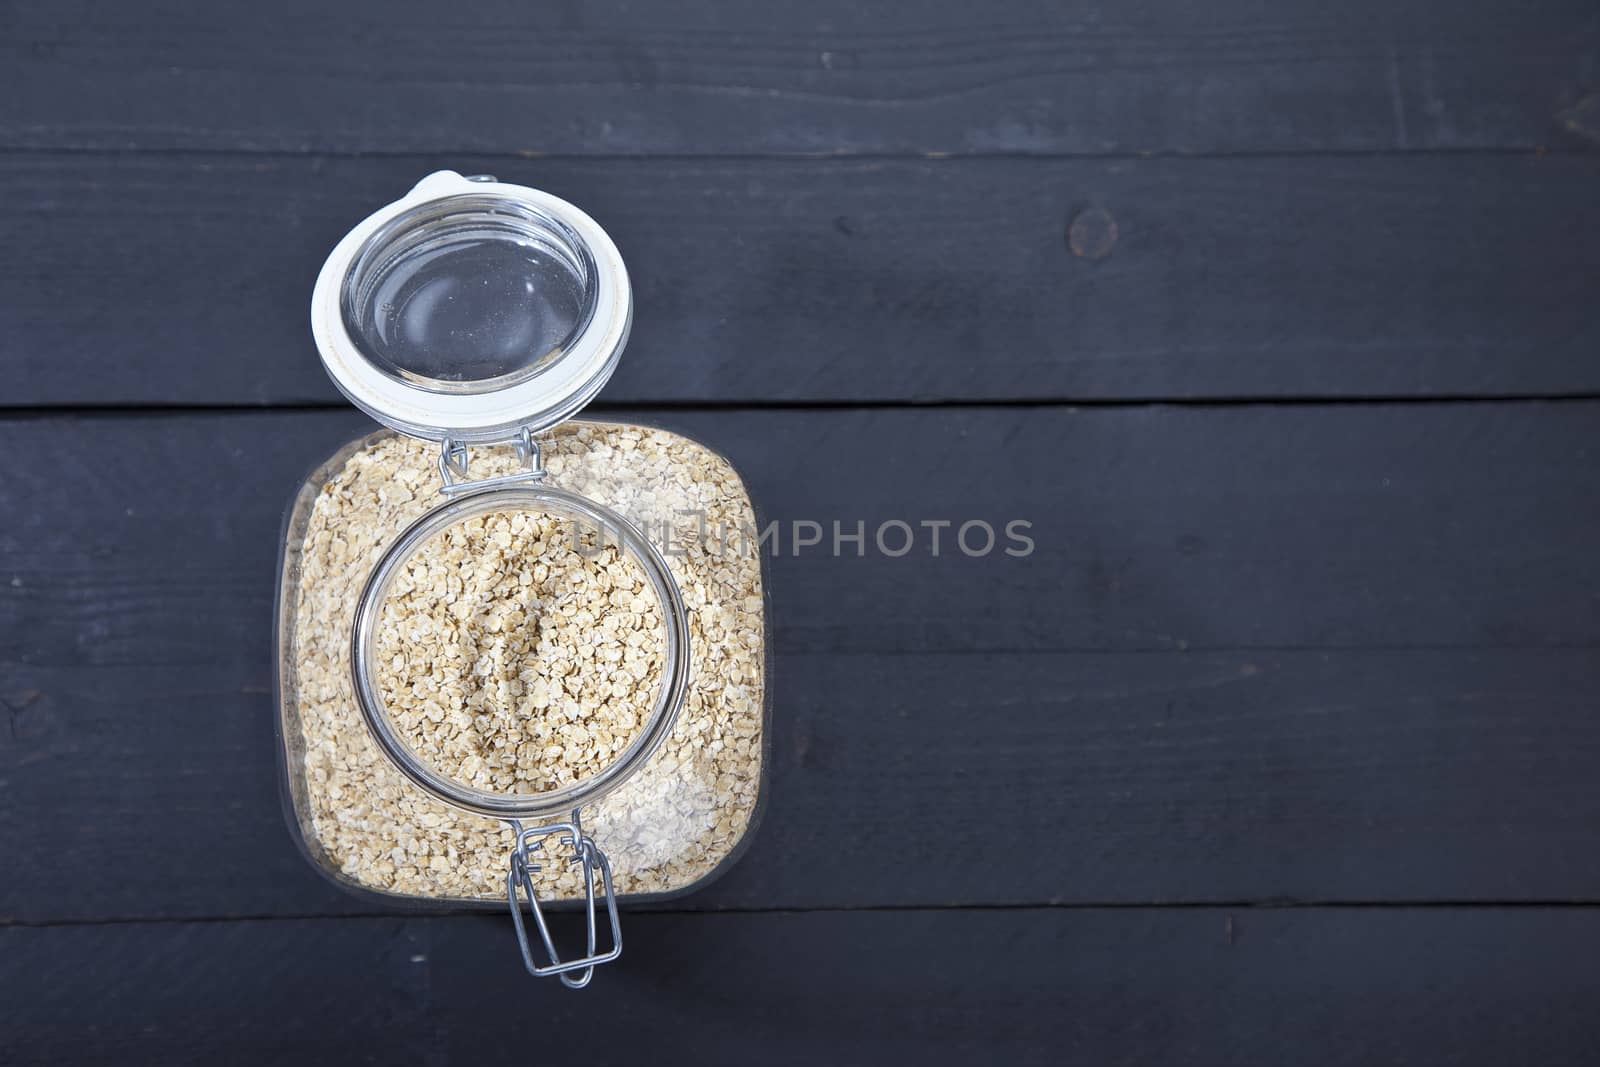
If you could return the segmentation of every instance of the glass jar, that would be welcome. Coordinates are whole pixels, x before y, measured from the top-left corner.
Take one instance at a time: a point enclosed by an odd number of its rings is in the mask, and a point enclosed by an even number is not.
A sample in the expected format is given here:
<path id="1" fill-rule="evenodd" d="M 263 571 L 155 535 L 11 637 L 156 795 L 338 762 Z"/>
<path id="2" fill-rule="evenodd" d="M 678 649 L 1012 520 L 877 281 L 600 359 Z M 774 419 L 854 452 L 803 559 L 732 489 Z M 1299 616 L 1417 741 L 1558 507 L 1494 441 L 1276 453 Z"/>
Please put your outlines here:
<path id="1" fill-rule="evenodd" d="M 548 193 L 443 171 L 359 224 L 331 253 L 312 296 L 313 331 L 326 369 L 349 399 L 389 428 L 354 440 L 312 472 L 291 504 L 283 544 L 277 619 L 279 720 L 288 821 L 312 862 L 346 888 L 405 900 L 509 904 L 526 967 L 578 988 L 621 950 L 618 898 L 673 896 L 697 888 L 737 859 L 761 813 L 770 706 L 765 584 L 756 513 L 738 475 L 724 458 L 695 441 L 656 427 L 572 420 L 612 373 L 632 322 L 631 288 L 616 247 L 590 217 Z M 585 952 L 562 959 L 541 911 L 549 903 L 581 905 L 588 920 Z"/>

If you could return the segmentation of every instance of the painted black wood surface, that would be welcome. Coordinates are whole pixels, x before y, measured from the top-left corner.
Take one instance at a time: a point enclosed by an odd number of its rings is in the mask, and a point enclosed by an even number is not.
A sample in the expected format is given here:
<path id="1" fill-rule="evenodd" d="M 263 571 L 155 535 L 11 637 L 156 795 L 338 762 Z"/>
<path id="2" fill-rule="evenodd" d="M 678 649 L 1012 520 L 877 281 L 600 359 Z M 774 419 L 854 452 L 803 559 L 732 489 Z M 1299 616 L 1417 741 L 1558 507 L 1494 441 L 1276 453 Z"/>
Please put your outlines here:
<path id="1" fill-rule="evenodd" d="M 704 0 L 533 5 L 504 0 L 473 5 L 472 15 L 422 0 L 351 6 L 304 0 L 246 7 L 166 0 L 137 6 L 75 1 L 8 11 L 0 25 L 13 104 L 0 119 L 0 139 L 29 147 L 387 152 L 480 151 L 525 155 L 918 154 L 1364 151 L 1565 147 L 1596 135 L 1585 102 L 1593 91 L 1600 32 L 1587 0 L 1550 0 L 1442 5 L 1420 0 L 1353 0 L 1335 7 L 1309 2 L 1148 0 L 1122 5 L 1044 0 L 866 5 L 850 0 L 750 5 Z"/>
<path id="2" fill-rule="evenodd" d="M 1593 1063 L 1600 884 L 1600 556 L 1600 21 L 1589 3 L 1256 3 L 752 5 L 695 0 L 651 5 L 7 5 L 0 22 L 0 726 L 0 1063 L 447 1062 L 574 1055 L 605 1062 Z M 639 292 L 636 338 L 601 406 L 698 436 L 731 456 L 772 519 L 875 524 L 886 519 L 1028 519 L 1037 549 L 1028 559 L 787 553 L 773 561 L 777 690 L 771 806 L 748 855 L 703 893 L 628 913 L 626 957 L 577 996 L 523 977 L 499 915 L 416 915 L 341 894 L 304 864 L 283 825 L 274 766 L 271 608 L 281 511 L 306 470 L 370 423 L 340 406 L 314 359 L 304 309 L 321 256 L 352 222 L 439 165 L 544 185 L 592 210 L 623 245 Z"/>
<path id="3" fill-rule="evenodd" d="M 0 995 L 33 1008 L 25 1026 L 9 1021 L 12 1051 L 21 1062 L 283 1062 L 430 1064 L 579 1054 L 600 1063 L 878 1063 L 1278 1063 L 1289 1057 L 1318 1064 L 1428 1063 L 1591 1064 L 1599 915 L 1592 909 L 1021 909 L 630 916 L 630 961 L 577 997 L 550 984 L 532 985 L 505 944 L 499 917 L 322 919 L 0 929 Z"/>
<path id="4" fill-rule="evenodd" d="M 0 315 L 0 354 L 23 372 L 0 404 L 332 404 L 338 397 L 312 352 L 302 305 L 323 258 L 349 227 L 431 170 L 447 165 L 537 185 L 582 204 L 614 234 L 637 281 L 639 307 L 631 347 L 605 397 L 612 402 L 878 402 L 1588 394 L 1600 390 L 1594 268 L 1600 256 L 1600 156 L 1436 155 L 1231 159 L 994 159 L 801 162 L 764 160 L 514 160 L 450 156 L 353 159 L 272 155 L 0 154 L 0 229 L 39 254 L 1 266 L 10 296 Z M 85 302 L 76 315 L 61 314 L 66 279 Z"/>

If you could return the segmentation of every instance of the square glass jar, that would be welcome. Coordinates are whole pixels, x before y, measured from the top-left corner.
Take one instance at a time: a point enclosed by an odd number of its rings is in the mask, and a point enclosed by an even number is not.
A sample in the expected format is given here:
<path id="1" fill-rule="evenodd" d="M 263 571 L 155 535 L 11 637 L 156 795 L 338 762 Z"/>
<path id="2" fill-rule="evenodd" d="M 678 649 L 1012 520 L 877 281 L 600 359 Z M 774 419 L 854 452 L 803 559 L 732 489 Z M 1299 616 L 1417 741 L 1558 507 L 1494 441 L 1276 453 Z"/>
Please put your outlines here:
<path id="1" fill-rule="evenodd" d="M 548 481 L 625 516 L 660 548 L 688 610 L 688 684 L 672 728 L 646 762 L 614 790 L 580 809 L 582 827 L 608 855 L 619 898 L 660 898 L 697 889 L 737 859 L 759 819 L 765 793 L 770 703 L 766 584 L 755 509 L 737 473 L 725 458 L 698 442 L 663 429 L 632 424 L 568 420 L 536 436 Z M 503 821 L 456 808 L 410 782 L 380 750 L 357 707 L 351 672 L 351 631 L 361 588 L 384 552 L 412 522 L 440 503 L 439 449 L 429 443 L 384 429 L 352 441 L 312 472 L 293 499 L 285 525 L 277 607 L 279 729 L 285 802 L 290 825 L 312 863 L 346 889 L 412 901 L 505 906 L 507 857 L 515 837 Z M 584 898 L 582 872 L 555 861 L 531 874 L 543 900 L 570 903 Z M 474 450 L 473 474 L 489 478 L 514 474 L 520 460 L 507 448 Z"/>

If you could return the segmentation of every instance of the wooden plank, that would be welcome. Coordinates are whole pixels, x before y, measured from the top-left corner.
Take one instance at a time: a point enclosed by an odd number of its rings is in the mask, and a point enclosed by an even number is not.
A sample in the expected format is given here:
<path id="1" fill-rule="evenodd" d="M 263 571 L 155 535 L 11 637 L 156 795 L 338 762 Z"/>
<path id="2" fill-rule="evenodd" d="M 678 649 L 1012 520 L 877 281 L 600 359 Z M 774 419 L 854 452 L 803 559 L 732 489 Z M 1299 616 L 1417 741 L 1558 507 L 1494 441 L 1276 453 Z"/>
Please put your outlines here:
<path id="1" fill-rule="evenodd" d="M 1334 10 L 1309 0 L 1271 4 L 1234 0 L 1196 7 L 1181 0 L 1158 0 L 1108 11 L 1084 0 L 1061 4 L 1030 0 L 867 10 L 847 0 L 783 6 L 679 0 L 642 6 L 612 0 L 554 11 L 503 0 L 462 13 L 419 2 L 330 5 L 295 1 L 249 8 L 180 2 L 125 6 L 82 2 L 8 8 L 0 25 L 1 144 L 8 146 L 361 152 L 518 152 L 532 154 L 1144 153 L 1502 148 L 1585 143 L 1562 123 L 1562 114 L 1592 90 L 1600 33 L 1585 0 L 1506 0 L 1445 12 L 1424 0 L 1356 0 Z"/>
<path id="2" fill-rule="evenodd" d="M 4 405 L 324 403 L 337 400 L 312 347 L 305 312 L 323 256 L 353 223 L 445 163 L 543 186 L 585 205 L 613 232 L 629 261 L 639 300 L 632 346 L 604 397 L 615 402 L 753 402 L 1582 394 L 1600 391 L 1600 321 L 1590 284 L 1600 253 L 1600 156 L 1101 161 L 1021 160 L 878 162 L 236 158 L 19 154 L 0 157 L 0 234 L 29 253 L 0 264 L 0 360 L 8 382 Z"/>
<path id="3" fill-rule="evenodd" d="M 1572 900 L 1600 895 L 1600 868 L 1587 845 L 1600 812 L 1592 787 L 1600 745 L 1591 710 L 1600 672 L 1593 650 L 1353 652 L 1322 653 L 780 656 L 770 803 L 750 852 L 716 884 L 664 907 L 682 910 L 930 905 L 1297 900 Z M 324 884 L 292 845 L 279 804 L 271 703 L 251 672 L 189 665 L 42 669 L 0 668 L 12 719 L 0 840 L 26 858 L 0 888 L 0 918 L 31 921 L 164 916 L 371 914 L 376 906 Z"/>
<path id="4" fill-rule="evenodd" d="M 988 409 L 674 413 L 662 420 L 730 454 L 770 516 L 783 523 L 1025 517 L 1037 548 L 1026 560 L 920 548 L 902 557 L 804 552 L 772 560 L 778 662 L 772 799 L 754 848 L 723 881 L 675 906 L 690 908 L 1296 900 L 1600 900 L 1600 859 L 1589 845 L 1599 812 L 1600 726 L 1590 714 L 1600 670 L 1600 562 L 1590 550 L 1600 517 L 1600 475 L 1590 455 L 1600 403 L 1228 409 Z M 52 459 L 10 467 L 0 485 L 0 508 L 15 518 L 0 545 L 0 683 L 11 730 L 0 733 L 0 853 L 25 858 L 0 885 L 0 919 L 316 914 L 367 907 L 322 884 L 295 852 L 279 818 L 270 707 L 272 574 L 281 513 L 299 477 L 363 424 L 331 413 L 0 421 L 5 454 Z"/>
<path id="5" fill-rule="evenodd" d="M 540 1047 L 580 1049 L 603 1062 L 648 1062 L 684 1048 L 704 1062 L 1016 1064 L 1295 1063 L 1322 1065 L 1429 1062 L 1474 1065 L 1586 1063 L 1600 1033 L 1593 1006 L 1600 984 L 1590 963 L 1600 948 L 1600 911 L 1565 909 L 1071 910 L 626 916 L 626 953 L 579 995 L 522 974 L 505 920 L 483 918 L 245 922 L 0 929 L 0 992 L 9 1008 L 0 1056 L 12 1064 L 381 1062 L 399 1065 L 506 1061 Z"/>

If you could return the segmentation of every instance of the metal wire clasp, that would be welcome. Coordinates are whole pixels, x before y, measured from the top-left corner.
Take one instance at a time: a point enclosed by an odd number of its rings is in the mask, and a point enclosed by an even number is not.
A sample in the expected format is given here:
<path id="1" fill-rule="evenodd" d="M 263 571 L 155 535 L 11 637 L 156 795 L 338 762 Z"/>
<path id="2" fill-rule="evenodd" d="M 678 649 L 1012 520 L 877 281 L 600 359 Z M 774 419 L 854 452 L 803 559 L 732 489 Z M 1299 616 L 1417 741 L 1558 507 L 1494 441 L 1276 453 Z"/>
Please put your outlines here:
<path id="1" fill-rule="evenodd" d="M 571 821 L 524 828 L 518 820 L 507 820 L 517 839 L 508 864 L 507 897 L 525 966 L 536 977 L 556 975 L 567 988 L 579 989 L 590 983 L 595 965 L 611 962 L 620 956 L 622 944 L 616 898 L 608 858 L 582 830 L 578 811 L 574 811 Z M 542 849 L 545 838 L 560 834 L 559 843 L 573 850 L 568 862 L 583 867 L 587 932 L 585 956 L 564 962 L 556 950 L 532 882 L 532 874 L 541 869 L 532 862 L 531 852 Z M 597 953 L 598 927 L 595 873 L 599 871 L 610 929 L 610 949 Z M 538 962 L 524 921 L 519 889 L 532 915 L 548 964 Z"/>
<path id="2" fill-rule="evenodd" d="M 439 492 L 448 495 L 489 487 L 541 481 L 547 476 L 542 466 L 542 450 L 529 429 L 524 426 L 511 443 L 524 469 L 513 474 L 472 481 L 469 471 L 469 455 L 466 443 L 447 438 L 441 441 L 438 469 L 443 483 Z"/>

